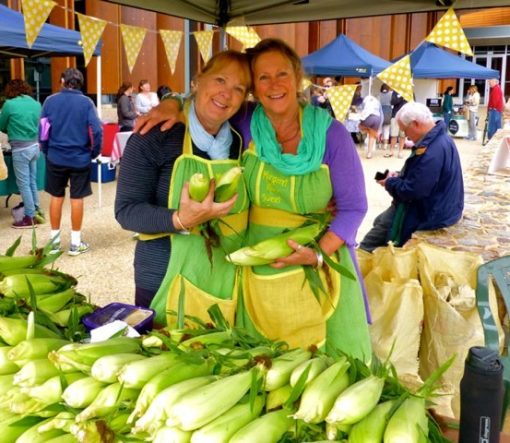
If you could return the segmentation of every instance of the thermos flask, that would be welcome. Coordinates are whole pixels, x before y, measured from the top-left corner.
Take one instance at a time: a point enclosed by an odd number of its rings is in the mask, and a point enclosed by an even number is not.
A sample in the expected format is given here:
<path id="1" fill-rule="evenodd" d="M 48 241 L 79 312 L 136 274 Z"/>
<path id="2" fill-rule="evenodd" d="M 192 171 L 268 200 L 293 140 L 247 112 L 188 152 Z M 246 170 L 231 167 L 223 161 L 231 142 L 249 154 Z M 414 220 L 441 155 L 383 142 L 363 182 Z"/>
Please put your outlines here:
<path id="1" fill-rule="evenodd" d="M 461 403 L 460 420 L 459 443 L 499 443 L 500 429 L 502 418 L 502 407 L 504 390 L 503 383 L 503 366 L 497 351 L 484 347 L 472 347 L 469 351 L 465 364 L 464 374 L 460 386 L 460 399 Z"/>

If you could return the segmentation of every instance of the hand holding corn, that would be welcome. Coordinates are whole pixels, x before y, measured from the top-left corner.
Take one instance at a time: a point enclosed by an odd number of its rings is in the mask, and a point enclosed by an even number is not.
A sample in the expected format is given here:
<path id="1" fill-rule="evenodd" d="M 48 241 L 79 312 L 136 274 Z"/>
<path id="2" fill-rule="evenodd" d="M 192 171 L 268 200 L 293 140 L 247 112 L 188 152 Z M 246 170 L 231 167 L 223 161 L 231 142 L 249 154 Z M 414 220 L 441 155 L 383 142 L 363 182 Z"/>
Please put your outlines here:
<path id="1" fill-rule="evenodd" d="M 318 260 L 317 255 L 314 249 L 301 245 L 297 242 L 291 239 L 287 240 L 288 245 L 293 251 L 288 256 L 276 259 L 275 263 L 271 264 L 270 266 L 276 269 L 280 269 L 284 268 L 288 266 L 301 265 L 309 265 L 316 266 Z"/>
<path id="2" fill-rule="evenodd" d="M 234 205 L 237 198 L 237 194 L 224 202 L 218 203 L 214 201 L 215 183 L 213 178 L 210 184 L 209 190 L 203 201 L 199 202 L 192 199 L 189 192 L 190 183 L 186 182 L 183 187 L 181 194 L 181 198 L 179 206 L 179 210 L 174 212 L 172 219 L 174 226 L 188 230 L 207 221 L 227 215 Z"/>

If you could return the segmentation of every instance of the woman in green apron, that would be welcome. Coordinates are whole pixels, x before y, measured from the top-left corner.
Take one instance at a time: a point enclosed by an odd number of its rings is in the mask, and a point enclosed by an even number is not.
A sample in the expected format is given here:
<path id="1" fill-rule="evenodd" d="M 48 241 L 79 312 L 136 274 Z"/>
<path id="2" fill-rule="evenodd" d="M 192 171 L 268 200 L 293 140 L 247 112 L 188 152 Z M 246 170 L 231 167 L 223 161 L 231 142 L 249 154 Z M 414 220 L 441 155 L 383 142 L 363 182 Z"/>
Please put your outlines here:
<path id="1" fill-rule="evenodd" d="M 308 283 L 303 284 L 305 277 L 303 266 L 318 267 L 324 281 L 323 257 L 313 249 L 288 241 L 295 252 L 273 264 L 244 268 L 241 295 L 238 304 L 237 323 L 255 333 L 274 339 L 286 340 L 291 346 L 306 347 L 312 345 L 326 348 L 331 354 L 339 350 L 365 360 L 372 358 L 366 310 L 354 251 L 356 231 L 365 214 L 367 206 L 363 175 L 359 158 L 349 134 L 342 125 L 318 108 L 309 105 L 301 106 L 298 100 L 298 89 L 302 79 L 300 59 L 288 45 L 278 39 L 265 39 L 250 51 L 255 96 L 259 103 L 253 112 L 249 128 L 245 125 L 243 135 L 250 144 L 243 157 L 244 175 L 251 203 L 247 240 L 248 246 L 269 238 L 285 230 L 296 228 L 305 222 L 305 215 L 323 211 L 332 197 L 336 205 L 336 214 L 328 230 L 318 242 L 322 250 L 357 276 L 355 281 L 331 271 L 330 294 L 318 303 Z"/>
<path id="2" fill-rule="evenodd" d="M 167 309 L 176 310 L 180 298 L 186 313 L 207 320 L 207 308 L 218 301 L 226 317 L 233 322 L 235 310 L 235 268 L 224 260 L 225 253 L 237 249 L 242 243 L 247 220 L 248 199 L 242 180 L 235 197 L 223 203 L 214 203 L 214 185 L 202 203 L 191 200 L 188 194 L 188 180 L 196 171 L 212 178 L 240 164 L 242 142 L 239 134 L 230 127 L 228 120 L 243 104 L 251 83 L 251 78 L 246 55 L 233 51 L 226 51 L 211 58 L 196 79 L 196 89 L 192 101 L 185 107 L 186 125 L 176 124 L 171 130 L 162 132 L 158 126 L 144 136 L 134 134 L 129 140 L 124 153 L 119 176 L 115 206 L 116 217 L 122 227 L 139 233 L 134 262 L 137 305 L 156 308 L 158 323 L 175 322 L 175 317 L 166 318 Z M 225 223 L 215 222 L 220 241 L 217 246 L 207 247 L 199 229 L 205 222 L 223 218 Z"/>

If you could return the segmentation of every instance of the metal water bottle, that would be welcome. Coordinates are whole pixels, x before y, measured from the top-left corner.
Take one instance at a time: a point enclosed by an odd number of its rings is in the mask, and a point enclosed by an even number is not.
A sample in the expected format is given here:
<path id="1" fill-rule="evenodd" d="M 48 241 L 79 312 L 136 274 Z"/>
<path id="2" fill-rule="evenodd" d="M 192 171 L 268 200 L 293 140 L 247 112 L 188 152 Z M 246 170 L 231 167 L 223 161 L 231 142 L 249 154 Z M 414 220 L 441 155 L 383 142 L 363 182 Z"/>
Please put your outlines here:
<path id="1" fill-rule="evenodd" d="M 485 347 L 472 347 L 469 351 L 465 364 L 464 374 L 460 386 L 461 403 L 460 420 L 459 443 L 500 443 L 500 427 L 502 420 L 502 407 L 504 390 L 503 383 L 503 367 L 498 352 Z"/>

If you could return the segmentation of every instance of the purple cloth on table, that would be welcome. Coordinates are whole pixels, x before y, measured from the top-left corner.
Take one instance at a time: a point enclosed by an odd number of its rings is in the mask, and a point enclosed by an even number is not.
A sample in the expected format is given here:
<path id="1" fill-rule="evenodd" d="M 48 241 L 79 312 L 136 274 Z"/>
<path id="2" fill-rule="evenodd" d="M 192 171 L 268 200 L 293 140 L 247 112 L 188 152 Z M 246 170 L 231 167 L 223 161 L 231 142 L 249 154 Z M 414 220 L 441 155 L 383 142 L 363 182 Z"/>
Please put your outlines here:
<path id="1" fill-rule="evenodd" d="M 363 293 L 368 322 L 371 322 L 369 307 L 362 276 L 358 265 L 355 248 L 357 231 L 364 218 L 368 208 L 363 170 L 360 159 L 350 134 L 340 122 L 334 120 L 328 130 L 326 142 L 326 147 L 323 162 L 329 166 L 330 174 L 336 206 L 336 214 L 329 229 L 344 240 L 356 268 Z M 252 139 L 250 128 L 250 122 L 254 107 L 250 103 L 247 109 L 243 109 L 231 119 L 230 123 L 240 132 L 246 149 Z"/>

